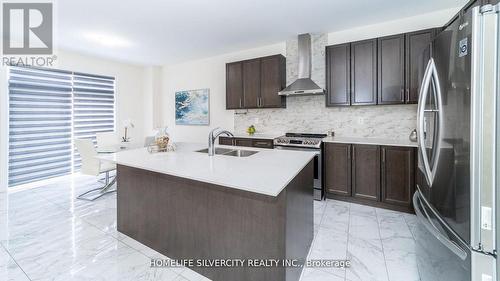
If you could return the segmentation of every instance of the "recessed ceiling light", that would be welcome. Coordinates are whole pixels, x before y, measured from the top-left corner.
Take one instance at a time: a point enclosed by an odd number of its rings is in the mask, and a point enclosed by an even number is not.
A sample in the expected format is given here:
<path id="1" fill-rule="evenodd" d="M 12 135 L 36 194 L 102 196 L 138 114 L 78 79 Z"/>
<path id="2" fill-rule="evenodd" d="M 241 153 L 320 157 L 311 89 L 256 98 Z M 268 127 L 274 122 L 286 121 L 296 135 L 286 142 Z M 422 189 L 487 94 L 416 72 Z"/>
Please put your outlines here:
<path id="1" fill-rule="evenodd" d="M 125 39 L 112 35 L 101 33 L 94 33 L 88 32 L 90 33 L 84 33 L 84 38 L 102 45 L 108 47 L 127 47 L 132 45 L 131 42 Z"/>

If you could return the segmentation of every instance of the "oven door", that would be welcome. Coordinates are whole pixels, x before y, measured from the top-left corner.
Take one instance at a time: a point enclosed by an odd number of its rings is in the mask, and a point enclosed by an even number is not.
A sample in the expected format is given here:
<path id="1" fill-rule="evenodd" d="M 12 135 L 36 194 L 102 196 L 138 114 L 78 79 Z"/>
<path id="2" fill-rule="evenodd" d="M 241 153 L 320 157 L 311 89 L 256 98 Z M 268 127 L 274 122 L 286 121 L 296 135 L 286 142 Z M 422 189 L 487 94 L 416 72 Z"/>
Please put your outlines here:
<path id="1" fill-rule="evenodd" d="M 314 190 L 314 200 L 323 200 L 323 195 L 322 172 L 322 160 L 321 149 L 315 148 L 296 147 L 290 146 L 285 146 L 275 145 L 275 149 L 285 150 L 306 151 L 310 152 L 314 152 L 316 155 L 313 162 L 314 170 L 314 184 L 313 182 Z"/>

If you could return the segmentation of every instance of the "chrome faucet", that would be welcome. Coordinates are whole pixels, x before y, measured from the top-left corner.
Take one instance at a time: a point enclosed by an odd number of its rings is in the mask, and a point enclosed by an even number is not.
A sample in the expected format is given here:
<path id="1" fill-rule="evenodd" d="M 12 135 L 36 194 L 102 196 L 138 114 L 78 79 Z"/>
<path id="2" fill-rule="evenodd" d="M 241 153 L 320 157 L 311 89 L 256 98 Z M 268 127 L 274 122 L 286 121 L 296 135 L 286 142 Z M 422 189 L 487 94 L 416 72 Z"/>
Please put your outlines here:
<path id="1" fill-rule="evenodd" d="M 223 130 L 219 127 L 217 127 L 210 131 L 208 138 L 208 154 L 209 156 L 213 156 L 215 153 L 215 148 L 214 143 L 217 137 L 223 134 L 228 135 L 226 136 L 234 137 L 234 135 L 230 132 L 226 130 Z"/>

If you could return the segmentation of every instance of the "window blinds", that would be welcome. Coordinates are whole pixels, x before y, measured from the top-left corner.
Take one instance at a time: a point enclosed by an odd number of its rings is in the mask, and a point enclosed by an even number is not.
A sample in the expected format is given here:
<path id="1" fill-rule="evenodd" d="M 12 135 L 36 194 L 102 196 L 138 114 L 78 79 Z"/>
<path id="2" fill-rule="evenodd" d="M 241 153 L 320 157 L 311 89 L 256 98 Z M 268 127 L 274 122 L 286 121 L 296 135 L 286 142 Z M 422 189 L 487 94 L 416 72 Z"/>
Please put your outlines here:
<path id="1" fill-rule="evenodd" d="M 58 70 L 17 67 L 10 67 L 8 84 L 9 92 L 9 187 L 71 173 L 73 167 L 78 169 L 80 165 L 79 155 L 75 153 L 72 144 L 72 138 L 86 138 L 95 139 L 95 132 L 114 131 L 114 78 Z"/>
<path id="2" fill-rule="evenodd" d="M 114 123 L 114 105 L 115 81 L 113 77 L 100 76 L 80 73 L 74 73 L 73 78 L 73 130 L 74 138 L 83 139 L 91 139 L 95 142 L 95 134 L 101 132 L 111 132 L 115 130 Z M 81 166 L 81 160 L 79 155 L 75 148 L 74 155 L 74 169 L 79 170 Z"/>

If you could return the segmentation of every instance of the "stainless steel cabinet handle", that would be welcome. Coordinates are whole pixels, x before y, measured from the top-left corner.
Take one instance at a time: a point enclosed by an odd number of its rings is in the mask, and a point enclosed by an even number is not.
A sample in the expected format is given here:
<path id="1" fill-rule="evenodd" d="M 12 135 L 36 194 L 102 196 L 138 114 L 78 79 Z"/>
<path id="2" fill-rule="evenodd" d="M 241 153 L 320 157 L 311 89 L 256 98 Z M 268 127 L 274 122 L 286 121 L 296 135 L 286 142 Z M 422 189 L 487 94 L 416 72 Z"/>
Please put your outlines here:
<path id="1" fill-rule="evenodd" d="M 240 97 L 239 102 L 239 107 L 242 108 L 242 100 Z"/>
<path id="2" fill-rule="evenodd" d="M 386 156 L 386 149 L 384 148 L 382 148 L 382 162 L 385 162 Z"/>
<path id="3" fill-rule="evenodd" d="M 401 87 L 400 94 L 400 99 L 403 103 L 404 101 L 404 94 L 405 90 L 402 88 Z"/>
<path id="4" fill-rule="evenodd" d="M 410 100 L 409 88 L 407 88 L 406 91 L 406 101 L 409 102 Z"/>

